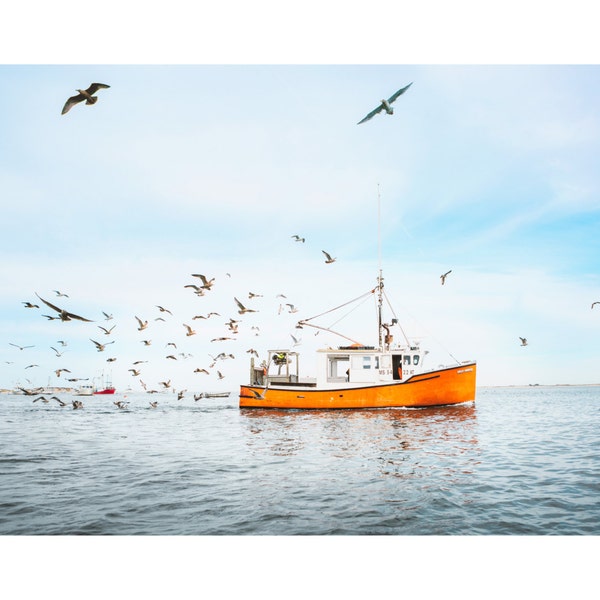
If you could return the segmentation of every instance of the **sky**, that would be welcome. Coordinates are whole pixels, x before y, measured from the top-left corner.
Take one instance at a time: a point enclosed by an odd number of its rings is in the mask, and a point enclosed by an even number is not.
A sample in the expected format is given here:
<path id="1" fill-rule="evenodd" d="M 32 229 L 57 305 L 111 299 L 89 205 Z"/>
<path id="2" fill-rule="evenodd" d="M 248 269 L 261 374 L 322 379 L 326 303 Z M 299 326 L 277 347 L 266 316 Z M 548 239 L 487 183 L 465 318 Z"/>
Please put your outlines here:
<path id="1" fill-rule="evenodd" d="M 346 343 L 344 339 L 295 326 L 298 321 L 324 312 L 372 290 L 381 264 L 388 300 L 403 329 L 394 338 L 416 340 L 428 351 L 425 368 L 477 359 L 479 385 L 504 385 L 597 383 L 600 322 L 600 283 L 599 222 L 600 78 L 597 64 L 580 60 L 523 63 L 491 54 L 484 64 L 459 58 L 448 65 L 435 54 L 423 61 L 384 60 L 336 60 L 337 49 L 321 55 L 274 54 L 264 45 L 254 56 L 239 49 L 200 61 L 170 38 L 173 54 L 126 48 L 125 53 L 83 52 L 79 62 L 65 59 L 64 48 L 10 54 L 0 68 L 1 149 L 0 184 L 3 219 L 0 307 L 0 388 L 66 385 L 66 378 L 109 379 L 120 390 L 162 389 L 161 381 L 171 381 L 171 390 L 233 391 L 248 379 L 250 348 L 264 358 L 268 349 L 291 347 L 297 337 L 303 374 L 315 375 L 314 349 Z M 377 341 L 374 301 L 369 301 L 338 322 L 338 313 L 316 322 L 369 345 Z M 61 116 L 66 99 L 94 81 L 107 84 L 93 106 L 77 105 Z M 364 124 L 356 124 L 385 98 L 411 82 L 411 87 L 394 102 L 394 115 L 380 113 Z M 93 322 L 50 320 L 42 315 L 56 315 L 37 296 Z M 194 273 L 215 279 L 212 289 L 200 298 L 187 285 L 199 282 Z M 221 352 L 236 356 L 203 373 Z M 234 297 L 256 312 L 239 316 Z M 239 333 L 231 334 L 225 323 L 239 319 Z M 99 353 L 92 340 L 112 343 Z M 323 250 L 337 258 L 325 265 Z M 139 332 L 136 317 L 150 324 Z M 109 336 L 98 328 L 115 326 Z M 440 274 L 452 271 L 441 286 Z M 187 337 L 185 324 L 197 332 Z"/>
<path id="2" fill-rule="evenodd" d="M 0 107 L 4 116 L 0 176 L 3 215 L 2 256 L 0 306 L 0 387 L 65 384 L 65 378 L 109 378 L 121 390 L 161 389 L 159 382 L 171 380 L 173 388 L 200 391 L 232 391 L 247 380 L 250 347 L 265 358 L 267 349 L 289 347 L 297 336 L 305 374 L 314 375 L 314 348 L 345 343 L 344 339 L 295 328 L 298 319 L 311 317 L 357 297 L 375 286 L 380 255 L 387 295 L 406 335 L 430 351 L 425 367 L 477 359 L 479 385 L 597 383 L 600 322 L 600 285 L 598 157 L 600 153 L 600 72 L 596 65 L 118 65 L 7 64 L 0 66 Z M 364 343 L 377 342 L 373 301 L 341 322 L 336 329 Z M 65 99 L 92 82 L 107 83 L 94 106 L 79 104 L 61 116 Z M 412 87 L 394 103 L 394 115 L 380 114 L 360 126 L 356 123 L 382 100 L 412 81 Z M 42 315 L 57 315 L 35 296 L 95 322 L 49 320 Z M 215 279 L 212 289 L 200 298 L 184 285 L 199 283 L 193 272 Z M 223 351 L 236 360 L 218 362 L 209 375 L 194 373 Z M 234 298 L 258 312 L 239 316 Z M 240 320 L 239 333 L 232 336 L 225 324 L 231 318 Z M 325 264 L 322 249 L 337 257 L 334 264 Z M 59 339 L 68 342 L 61 357 L 55 355 Z M 92 341 L 114 342 L 98 353 Z M 128 370 L 143 359 L 139 379 Z M 139 332 L 136 317 L 150 321 L 147 329 Z M 184 324 L 191 324 L 197 335 L 186 337 Z M 98 327 L 116 327 L 108 337 Z M 192 317 L 219 312 L 206 321 Z M 40 305 L 39 309 L 24 308 L 27 301 Z M 439 275 L 451 270 L 442 287 Z M 59 367 L 72 371 L 55 377 Z M 105 322 L 102 311 L 115 317 Z"/>

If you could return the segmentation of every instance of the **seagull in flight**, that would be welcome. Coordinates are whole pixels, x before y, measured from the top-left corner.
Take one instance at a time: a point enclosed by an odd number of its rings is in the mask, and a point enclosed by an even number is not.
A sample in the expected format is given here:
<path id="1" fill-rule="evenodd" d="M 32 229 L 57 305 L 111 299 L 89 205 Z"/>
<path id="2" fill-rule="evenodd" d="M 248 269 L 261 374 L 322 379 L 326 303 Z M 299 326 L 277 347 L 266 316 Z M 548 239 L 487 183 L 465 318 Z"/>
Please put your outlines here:
<path id="1" fill-rule="evenodd" d="M 521 341 L 521 346 L 527 346 L 528 344 L 527 339 L 522 337 L 519 337 L 519 338 Z"/>
<path id="2" fill-rule="evenodd" d="M 326 258 L 325 263 L 328 264 L 335 262 L 336 258 L 332 258 L 330 254 L 323 250 L 322 251 Z"/>
<path id="3" fill-rule="evenodd" d="M 19 346 L 19 345 L 12 343 L 10 343 L 8 344 L 18 348 L 19 350 L 23 350 L 27 348 L 31 348 L 35 346 L 33 345 L 23 346 Z"/>
<path id="4" fill-rule="evenodd" d="M 85 100 L 85 103 L 89 105 L 96 103 L 98 98 L 93 95 L 99 90 L 108 88 L 111 86 L 100 83 L 93 83 L 85 90 L 77 89 L 78 94 L 69 98 L 66 102 L 62 110 L 61 114 L 65 114 L 75 105 Z"/>
<path id="5" fill-rule="evenodd" d="M 393 107 L 390 105 L 411 86 L 412 82 L 394 93 L 388 100 L 382 99 L 380 105 L 375 109 L 366 115 L 358 124 L 361 124 L 369 120 L 374 116 L 380 112 L 384 110 L 387 114 L 392 115 L 394 111 Z"/>
<path id="6" fill-rule="evenodd" d="M 30 302 L 22 302 L 26 309 L 27 308 L 39 308 L 39 305 L 35 304 L 33 304 Z"/>
<path id="7" fill-rule="evenodd" d="M 444 285 L 446 278 L 452 271 L 453 270 L 449 270 L 449 271 L 445 273 L 440 276 L 442 286 L 443 285 Z"/>
<path id="8" fill-rule="evenodd" d="M 143 321 L 139 318 L 136 315 L 135 318 L 138 322 L 139 324 L 138 331 L 141 331 L 147 328 L 148 324 L 148 321 Z"/>
<path id="9" fill-rule="evenodd" d="M 594 307 L 594 305 L 599 304 L 600 304 L 600 302 L 596 301 L 597 302 L 593 302 L 591 306 L 592 310 Z"/>
<path id="10" fill-rule="evenodd" d="M 58 307 L 43 299 L 36 292 L 36 296 L 43 302 L 48 306 L 54 310 L 59 313 L 59 317 L 61 321 L 70 321 L 73 319 L 75 319 L 87 322 L 93 322 L 93 321 L 83 317 L 76 315 Z"/>
<path id="11" fill-rule="evenodd" d="M 244 314 L 248 312 L 257 312 L 257 311 L 253 309 L 249 309 L 245 307 L 244 306 L 238 299 L 234 297 L 234 299 L 239 308 L 238 313 L 240 314 Z"/>
<path id="12" fill-rule="evenodd" d="M 303 243 L 305 242 L 305 238 L 300 236 L 296 234 L 292 235 L 294 236 L 291 236 L 295 241 Z"/>
<path id="13" fill-rule="evenodd" d="M 98 326 L 105 334 L 106 335 L 110 335 L 110 334 L 114 329 L 117 326 L 115 325 L 109 329 L 106 328 L 102 326 Z"/>
<path id="14" fill-rule="evenodd" d="M 90 342 L 91 340 L 95 345 L 97 349 L 98 352 L 102 352 L 105 350 L 105 346 L 114 343 L 114 339 L 113 341 L 102 344 L 90 338 Z"/>
<path id="15" fill-rule="evenodd" d="M 209 281 L 204 275 L 196 273 L 191 275 L 194 277 L 200 278 L 204 285 L 200 286 L 200 287 L 204 289 L 211 289 L 214 283 L 215 279 L 216 278 L 211 278 Z"/>
<path id="16" fill-rule="evenodd" d="M 263 399 L 265 398 L 265 394 L 267 390 L 267 387 L 265 387 L 262 393 L 260 393 L 250 388 L 249 389 L 249 390 L 253 395 L 256 399 Z"/>

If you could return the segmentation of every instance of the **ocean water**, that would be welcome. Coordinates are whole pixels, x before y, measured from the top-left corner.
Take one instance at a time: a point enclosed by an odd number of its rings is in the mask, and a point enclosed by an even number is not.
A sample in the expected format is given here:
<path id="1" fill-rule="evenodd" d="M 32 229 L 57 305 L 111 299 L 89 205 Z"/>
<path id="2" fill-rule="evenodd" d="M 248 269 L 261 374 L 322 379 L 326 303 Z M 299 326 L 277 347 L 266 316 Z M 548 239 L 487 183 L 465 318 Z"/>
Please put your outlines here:
<path id="1" fill-rule="evenodd" d="M 476 402 L 462 406 L 412 410 L 312 411 L 239 410 L 235 392 L 229 397 L 195 401 L 191 395 L 179 401 L 171 394 L 127 396 L 128 408 L 122 411 L 112 403 L 122 395 L 82 398 L 84 409 L 72 410 L 70 396 L 61 396 L 70 405 L 62 408 L 54 401 L 46 405 L 26 396 L 0 395 L 0 534 L 7 536 L 444 536 L 595 536 L 600 534 L 600 386 L 547 387 L 479 388 Z M 149 407 L 149 400 L 158 400 L 157 409 Z"/>

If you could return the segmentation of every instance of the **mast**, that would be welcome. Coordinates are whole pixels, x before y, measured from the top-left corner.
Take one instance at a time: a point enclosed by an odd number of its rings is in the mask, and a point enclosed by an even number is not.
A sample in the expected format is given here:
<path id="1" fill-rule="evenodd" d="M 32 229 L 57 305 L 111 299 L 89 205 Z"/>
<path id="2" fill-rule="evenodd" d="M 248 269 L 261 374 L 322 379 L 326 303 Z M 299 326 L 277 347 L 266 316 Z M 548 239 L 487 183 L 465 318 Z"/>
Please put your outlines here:
<path id="1" fill-rule="evenodd" d="M 383 282 L 381 258 L 381 203 L 379 187 L 379 183 L 377 184 L 378 196 L 378 270 L 379 272 L 377 280 L 378 284 L 377 286 L 378 292 L 378 345 L 380 350 L 383 350 L 382 316 L 383 292 Z"/>

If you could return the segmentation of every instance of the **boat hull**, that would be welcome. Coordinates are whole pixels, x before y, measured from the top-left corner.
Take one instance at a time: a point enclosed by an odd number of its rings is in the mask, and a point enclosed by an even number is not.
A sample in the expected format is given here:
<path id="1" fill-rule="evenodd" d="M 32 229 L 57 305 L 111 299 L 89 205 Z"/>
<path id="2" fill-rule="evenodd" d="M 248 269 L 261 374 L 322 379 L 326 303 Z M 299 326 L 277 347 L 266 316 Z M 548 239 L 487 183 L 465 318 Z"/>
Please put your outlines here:
<path id="1" fill-rule="evenodd" d="M 94 395 L 101 395 L 114 394 L 115 392 L 115 388 L 105 388 L 105 389 L 94 391 Z"/>
<path id="2" fill-rule="evenodd" d="M 387 384 L 340 387 L 335 389 L 323 389 L 301 386 L 272 386 L 265 389 L 259 386 L 240 386 L 239 407 L 244 408 L 315 409 L 354 409 L 400 407 L 410 407 L 414 408 L 451 405 L 474 401 L 476 388 L 476 362 L 445 368 L 415 375 L 406 380 Z"/>

